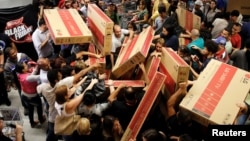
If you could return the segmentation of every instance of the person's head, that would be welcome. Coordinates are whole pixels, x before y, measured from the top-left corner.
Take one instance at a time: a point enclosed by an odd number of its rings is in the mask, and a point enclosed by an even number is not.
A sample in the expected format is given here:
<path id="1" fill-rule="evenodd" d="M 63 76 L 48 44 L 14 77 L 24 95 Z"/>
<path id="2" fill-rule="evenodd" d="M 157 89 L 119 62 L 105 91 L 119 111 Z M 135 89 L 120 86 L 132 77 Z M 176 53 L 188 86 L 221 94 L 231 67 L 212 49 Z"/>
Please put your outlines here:
<path id="1" fill-rule="evenodd" d="M 191 36 L 192 40 L 199 38 L 200 34 L 199 30 L 197 29 L 192 29 L 191 32 Z"/>
<path id="2" fill-rule="evenodd" d="M 225 48 L 226 42 L 227 42 L 226 38 L 223 37 L 223 36 L 219 36 L 221 37 L 218 37 L 215 39 L 212 40 L 216 43 L 217 43 L 218 47 L 221 48 Z"/>
<path id="3" fill-rule="evenodd" d="M 183 109 L 179 109 L 178 113 L 177 111 L 177 116 L 178 124 L 182 126 L 189 127 L 192 125 L 192 119 L 191 115 L 188 111 Z"/>
<path id="4" fill-rule="evenodd" d="M 158 131 L 155 129 L 151 129 L 153 128 L 145 130 L 142 134 L 142 141 L 166 141 L 166 135 L 162 132 Z"/>
<path id="5" fill-rule="evenodd" d="M 90 0 L 84 0 L 84 5 L 87 7 L 90 2 Z"/>
<path id="6" fill-rule="evenodd" d="M 137 27 L 135 23 L 133 22 L 129 22 L 127 26 L 127 28 L 128 30 L 137 31 Z"/>
<path id="7" fill-rule="evenodd" d="M 56 83 L 62 79 L 62 74 L 56 69 L 52 69 L 48 71 L 47 74 L 47 78 L 51 86 L 54 87 Z"/>
<path id="8" fill-rule="evenodd" d="M 83 104 L 90 107 L 94 105 L 96 102 L 96 96 L 93 92 L 92 90 L 87 90 L 84 95 L 83 100 Z"/>
<path id="9" fill-rule="evenodd" d="M 46 71 L 50 70 L 51 68 L 50 64 L 50 60 L 47 58 L 39 58 L 37 61 L 38 67 L 43 70 Z"/>
<path id="10" fill-rule="evenodd" d="M 172 25 L 166 24 L 168 25 L 164 25 L 162 29 L 162 33 L 164 36 L 168 36 L 169 37 L 175 34 L 175 29 Z"/>
<path id="11" fill-rule="evenodd" d="M 16 60 L 17 62 L 17 53 L 18 53 L 16 49 L 11 47 L 7 47 L 5 50 L 5 55 L 11 60 L 15 62 Z"/>
<path id="12" fill-rule="evenodd" d="M 163 38 L 158 38 L 160 39 L 157 39 L 155 46 L 155 50 L 158 52 L 162 52 L 162 47 L 164 47 L 165 41 Z"/>
<path id="13" fill-rule="evenodd" d="M 166 7 L 163 3 L 159 3 L 158 8 L 158 12 L 160 17 L 164 19 L 165 17 L 166 19 L 167 15 Z"/>
<path id="14" fill-rule="evenodd" d="M 140 10 L 144 10 L 146 8 L 146 4 L 144 0 L 140 0 L 139 3 L 139 8 Z"/>
<path id="15" fill-rule="evenodd" d="M 126 104 L 126 105 L 130 106 L 134 106 L 137 102 L 137 93 L 135 89 L 131 86 L 127 87 L 125 87 L 124 90 L 124 97 Z"/>
<path id="16" fill-rule="evenodd" d="M 54 93 L 55 91 L 55 101 L 59 104 L 63 104 L 67 101 L 69 100 L 68 91 L 68 87 L 66 85 L 63 85 L 56 87 Z"/>
<path id="17" fill-rule="evenodd" d="M 40 19 L 38 23 L 39 29 L 43 32 L 47 31 L 48 29 L 47 25 L 44 19 Z"/>
<path id="18" fill-rule="evenodd" d="M 107 8 L 110 12 L 114 12 L 116 7 L 116 5 L 112 2 L 108 2 L 108 7 Z"/>
<path id="19" fill-rule="evenodd" d="M 236 22 L 236 23 L 233 24 L 232 31 L 232 35 L 239 33 L 241 30 L 241 24 Z"/>
<path id="20" fill-rule="evenodd" d="M 234 22 L 236 22 L 238 17 L 240 14 L 241 13 L 237 10 L 232 10 L 230 13 L 230 20 Z"/>
<path id="21" fill-rule="evenodd" d="M 230 40 L 230 37 L 232 33 L 231 34 L 231 29 L 227 28 L 223 29 L 223 31 L 221 32 L 221 36 L 225 38 L 227 41 Z"/>
<path id="22" fill-rule="evenodd" d="M 73 0 L 71 3 L 71 7 L 77 9 L 79 8 L 79 2 L 77 0 Z"/>
<path id="23" fill-rule="evenodd" d="M 187 47 L 185 46 L 179 46 L 178 51 L 177 49 L 177 53 L 181 58 L 182 56 L 182 58 L 186 56 L 190 57 L 190 53 Z"/>
<path id="24" fill-rule="evenodd" d="M 66 58 L 70 56 L 71 56 L 71 50 L 69 49 L 62 49 L 61 51 L 60 49 L 59 56 L 61 58 Z"/>
<path id="25" fill-rule="evenodd" d="M 203 5 L 202 1 L 196 0 L 195 3 L 195 8 L 194 6 L 195 10 L 200 10 L 201 6 L 203 6 Z"/>
<path id="26" fill-rule="evenodd" d="M 79 120 L 77 125 L 76 130 L 77 131 L 79 135 L 90 135 L 91 131 L 90 122 L 88 118 L 80 118 L 80 120 Z"/>
<path id="27" fill-rule="evenodd" d="M 121 131 L 122 129 L 122 128 L 118 119 L 118 118 L 115 117 L 111 115 L 108 115 L 104 116 L 104 118 L 102 124 L 103 130 L 103 134 L 107 136 L 111 136 L 115 133 L 117 133 Z"/>
<path id="28" fill-rule="evenodd" d="M 210 7 L 208 8 L 212 9 L 216 9 L 216 4 L 217 4 L 215 0 L 211 0 L 210 3 Z"/>
<path id="29" fill-rule="evenodd" d="M 64 59 L 60 57 L 59 57 L 55 59 L 54 62 L 53 68 L 57 69 L 61 69 L 62 67 L 66 65 L 66 63 Z"/>
<path id="30" fill-rule="evenodd" d="M 216 43 L 212 40 L 207 40 L 205 43 L 205 47 L 203 53 L 204 51 L 204 55 L 210 55 L 214 54 L 218 51 L 219 47 L 217 43 Z"/>
<path id="31" fill-rule="evenodd" d="M 75 67 L 74 65 L 75 73 L 77 73 L 86 68 L 87 68 L 87 67 L 84 61 L 82 60 L 79 60 L 75 61 Z"/>
<path id="32" fill-rule="evenodd" d="M 121 27 L 118 25 L 114 25 L 113 30 L 114 34 L 116 38 L 120 38 L 122 33 L 121 32 Z"/>
<path id="33" fill-rule="evenodd" d="M 74 68 L 69 65 L 66 65 L 62 67 L 61 70 L 62 78 L 67 78 L 65 77 L 73 76 L 75 73 Z"/>
<path id="34" fill-rule="evenodd" d="M 18 62 L 15 67 L 15 71 L 18 73 L 25 73 L 29 71 L 28 66 L 25 62 Z"/>

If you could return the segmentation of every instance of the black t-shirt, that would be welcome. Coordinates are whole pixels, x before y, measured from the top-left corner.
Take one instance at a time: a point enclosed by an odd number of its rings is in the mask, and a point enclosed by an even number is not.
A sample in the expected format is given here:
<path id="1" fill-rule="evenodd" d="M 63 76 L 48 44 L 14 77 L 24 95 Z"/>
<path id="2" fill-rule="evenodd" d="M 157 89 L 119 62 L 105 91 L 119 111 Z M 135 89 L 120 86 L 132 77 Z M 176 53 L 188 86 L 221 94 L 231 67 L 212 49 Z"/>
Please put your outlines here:
<path id="1" fill-rule="evenodd" d="M 12 140 L 1 133 L 0 134 L 0 141 L 12 141 Z"/>

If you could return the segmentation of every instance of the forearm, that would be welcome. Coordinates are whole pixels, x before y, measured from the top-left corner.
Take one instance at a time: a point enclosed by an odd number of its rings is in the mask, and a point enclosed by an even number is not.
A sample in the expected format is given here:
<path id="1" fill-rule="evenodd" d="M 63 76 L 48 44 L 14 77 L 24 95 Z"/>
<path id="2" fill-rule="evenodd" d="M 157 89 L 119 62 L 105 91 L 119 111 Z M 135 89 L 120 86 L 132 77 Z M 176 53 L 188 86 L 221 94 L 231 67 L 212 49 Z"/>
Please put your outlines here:
<path id="1" fill-rule="evenodd" d="M 46 38 L 40 45 L 39 48 L 40 46 L 40 50 L 41 49 L 48 43 L 49 39 L 50 38 Z"/>

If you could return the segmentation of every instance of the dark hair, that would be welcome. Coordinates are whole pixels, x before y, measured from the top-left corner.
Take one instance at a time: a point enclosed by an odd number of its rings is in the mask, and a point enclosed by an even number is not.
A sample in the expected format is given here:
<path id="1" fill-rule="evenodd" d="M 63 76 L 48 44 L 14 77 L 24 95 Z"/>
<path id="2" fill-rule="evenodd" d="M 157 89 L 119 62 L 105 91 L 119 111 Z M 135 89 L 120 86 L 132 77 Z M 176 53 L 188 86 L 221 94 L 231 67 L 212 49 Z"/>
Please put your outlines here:
<path id="1" fill-rule="evenodd" d="M 188 48 L 186 46 L 182 45 L 180 47 L 179 45 L 178 51 L 180 52 L 185 56 L 190 56 L 190 52 Z"/>
<path id="2" fill-rule="evenodd" d="M 46 24 L 45 20 L 43 18 L 39 20 L 38 24 L 39 26 L 44 25 Z"/>
<path id="3" fill-rule="evenodd" d="M 231 29 L 227 27 L 223 29 L 229 33 L 229 35 L 232 35 L 232 27 Z"/>
<path id="4" fill-rule="evenodd" d="M 163 25 L 163 29 L 164 28 L 168 31 L 168 35 L 166 36 L 171 37 L 172 35 L 176 35 L 175 29 L 173 25 L 168 24 L 164 24 L 166 25 Z"/>
<path id="5" fill-rule="evenodd" d="M 72 76 L 72 71 L 75 69 L 69 65 L 66 65 L 61 68 L 62 78 L 65 78 L 69 76 Z"/>
<path id="6" fill-rule="evenodd" d="M 56 83 L 56 81 L 59 81 L 58 75 L 59 71 L 56 69 L 52 69 L 48 71 L 47 74 L 47 78 L 52 87 L 54 87 Z"/>
<path id="7" fill-rule="evenodd" d="M 19 73 L 22 73 L 22 71 L 24 68 L 23 62 L 18 62 L 15 67 L 15 71 Z"/>
<path id="8" fill-rule="evenodd" d="M 71 56 L 71 54 L 70 49 L 62 49 L 61 51 L 60 49 L 59 55 L 64 58 L 66 58 L 70 56 Z"/>
<path id="9" fill-rule="evenodd" d="M 133 87 L 129 86 L 130 87 L 126 87 L 124 90 L 124 95 L 125 99 L 130 100 L 136 100 L 137 99 L 137 95 L 135 89 Z"/>
<path id="10" fill-rule="evenodd" d="M 179 109 L 177 116 L 177 121 L 178 119 L 179 124 L 186 126 L 189 126 L 190 123 L 192 123 L 192 118 L 190 114 L 187 110 Z"/>
<path id="11" fill-rule="evenodd" d="M 165 141 L 166 139 L 165 135 L 162 133 L 161 133 L 155 129 L 149 129 L 145 130 L 142 134 L 142 138 L 143 137 L 148 141 Z"/>
<path id="12" fill-rule="evenodd" d="M 159 3 L 158 8 L 159 15 L 160 14 L 166 12 L 166 8 L 164 4 L 163 3 Z"/>
<path id="13" fill-rule="evenodd" d="M 61 65 L 64 63 L 65 63 L 67 62 L 63 59 L 65 58 L 61 58 L 59 57 L 55 59 L 54 62 L 54 68 L 59 69 L 61 69 Z"/>
<path id="14" fill-rule="evenodd" d="M 112 135 L 112 133 L 114 122 L 116 118 L 114 116 L 110 115 L 106 115 L 106 117 L 105 115 L 102 123 L 103 132 L 107 133 L 108 135 Z"/>
<path id="15" fill-rule="evenodd" d="M 216 53 L 218 50 L 218 44 L 211 40 L 207 40 L 205 43 L 205 46 L 209 52 Z"/>
<path id="16" fill-rule="evenodd" d="M 66 102 L 65 96 L 68 94 L 68 89 L 66 85 L 62 85 L 57 87 L 56 86 L 55 93 L 55 99 L 58 104 L 62 104 Z"/>
<path id="17" fill-rule="evenodd" d="M 6 47 L 4 53 L 6 56 L 9 56 L 10 52 L 13 48 L 11 47 Z"/>
<path id="18" fill-rule="evenodd" d="M 230 12 L 230 16 L 234 16 L 238 17 L 240 14 L 241 13 L 237 10 L 233 10 Z"/>
<path id="19" fill-rule="evenodd" d="M 241 27 L 241 24 L 237 22 L 236 23 L 232 24 L 238 27 Z"/>
<path id="20" fill-rule="evenodd" d="M 87 106 L 91 106 L 92 105 L 96 102 L 96 98 L 95 94 L 93 94 L 92 90 L 87 90 L 84 94 L 83 100 L 83 104 Z"/>

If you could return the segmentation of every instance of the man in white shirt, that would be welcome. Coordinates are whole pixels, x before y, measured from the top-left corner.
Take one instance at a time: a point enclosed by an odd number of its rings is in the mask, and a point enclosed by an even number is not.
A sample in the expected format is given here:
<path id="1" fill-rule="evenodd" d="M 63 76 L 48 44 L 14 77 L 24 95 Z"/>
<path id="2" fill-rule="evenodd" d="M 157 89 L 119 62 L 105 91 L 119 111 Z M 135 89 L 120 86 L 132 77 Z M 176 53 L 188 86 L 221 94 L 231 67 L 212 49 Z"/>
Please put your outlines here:
<path id="1" fill-rule="evenodd" d="M 117 51 L 118 48 L 122 47 L 123 41 L 126 35 L 130 35 L 129 36 L 128 38 L 129 38 L 128 42 L 131 41 L 132 37 L 133 39 L 134 31 L 125 29 L 120 29 L 122 28 L 118 25 L 114 25 L 113 29 L 112 40 L 112 45 L 110 58 L 112 67 L 114 66 L 116 58 L 114 56 Z"/>
<path id="2" fill-rule="evenodd" d="M 52 57 L 54 53 L 54 49 L 52 44 L 51 41 L 50 32 L 49 34 L 48 28 L 44 20 L 42 19 L 41 19 L 38 24 L 40 26 L 33 32 L 32 37 L 33 43 L 38 56 L 38 58 L 48 58 Z"/>

